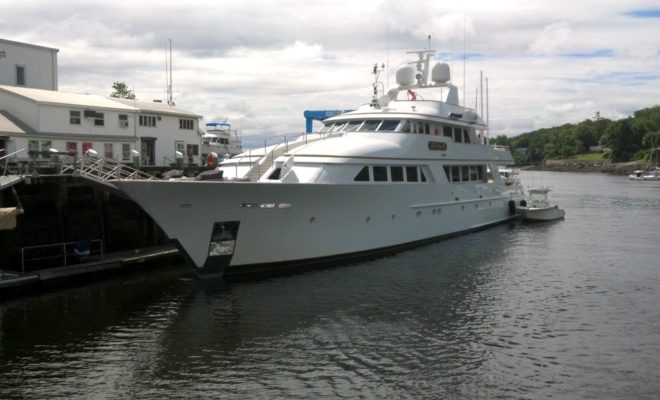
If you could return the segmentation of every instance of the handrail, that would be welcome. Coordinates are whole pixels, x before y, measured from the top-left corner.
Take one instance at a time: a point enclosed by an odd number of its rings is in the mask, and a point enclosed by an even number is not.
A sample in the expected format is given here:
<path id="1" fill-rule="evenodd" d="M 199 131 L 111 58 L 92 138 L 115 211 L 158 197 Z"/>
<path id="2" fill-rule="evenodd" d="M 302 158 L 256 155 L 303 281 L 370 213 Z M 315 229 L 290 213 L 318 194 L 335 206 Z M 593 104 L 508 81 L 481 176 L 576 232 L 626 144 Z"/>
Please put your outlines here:
<path id="1" fill-rule="evenodd" d="M 7 175 L 9 159 L 11 157 L 26 150 L 25 148 L 24 148 L 6 155 L 0 157 L 0 161 L 4 160 L 4 164 L 3 168 L 2 175 L 5 176 Z"/>
<path id="2" fill-rule="evenodd" d="M 104 255 L 103 248 L 103 241 L 100 239 L 92 239 L 86 241 L 90 243 L 89 254 L 83 255 L 85 254 L 80 255 L 76 254 L 75 250 L 71 253 L 67 253 L 67 246 L 75 245 L 78 242 L 64 242 L 46 245 L 28 246 L 21 248 L 21 263 L 22 273 L 25 274 L 25 251 L 28 250 L 28 251 L 38 249 L 54 248 L 58 253 L 29 259 L 27 261 L 36 260 L 41 261 L 51 259 L 63 258 L 63 266 L 68 266 L 67 259 L 73 256 L 79 258 L 79 261 L 84 260 L 91 256 L 99 256 L 102 260 Z M 99 245 L 98 250 L 92 251 L 91 243 L 96 243 Z"/>

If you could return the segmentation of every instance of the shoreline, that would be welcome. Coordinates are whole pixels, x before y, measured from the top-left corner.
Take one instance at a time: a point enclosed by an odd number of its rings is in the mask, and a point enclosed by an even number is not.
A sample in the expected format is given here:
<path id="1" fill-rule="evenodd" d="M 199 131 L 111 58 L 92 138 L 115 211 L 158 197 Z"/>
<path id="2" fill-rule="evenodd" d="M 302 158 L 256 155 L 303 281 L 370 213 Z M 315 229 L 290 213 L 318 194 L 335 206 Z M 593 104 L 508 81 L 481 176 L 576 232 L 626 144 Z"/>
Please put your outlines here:
<path id="1" fill-rule="evenodd" d="M 648 170 L 648 163 L 636 161 L 621 163 L 613 163 L 606 160 L 591 161 L 585 160 L 546 160 L 543 165 L 535 165 L 521 166 L 520 168 L 525 170 L 538 171 L 571 172 L 589 172 L 604 173 L 616 175 L 627 175 L 631 174 L 636 170 Z"/>

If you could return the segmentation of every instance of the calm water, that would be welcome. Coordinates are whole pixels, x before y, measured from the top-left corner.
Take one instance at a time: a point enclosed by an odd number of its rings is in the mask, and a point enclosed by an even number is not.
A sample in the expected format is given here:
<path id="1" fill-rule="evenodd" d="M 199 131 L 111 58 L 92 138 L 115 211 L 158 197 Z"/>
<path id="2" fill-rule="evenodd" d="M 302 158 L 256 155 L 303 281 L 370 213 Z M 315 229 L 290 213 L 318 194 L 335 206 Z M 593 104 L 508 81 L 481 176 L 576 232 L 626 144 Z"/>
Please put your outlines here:
<path id="1" fill-rule="evenodd" d="M 0 398 L 333 398 L 421 399 L 460 398 L 658 399 L 660 388 L 660 182 L 632 182 L 623 177 L 589 174 L 522 172 L 524 183 L 553 186 L 552 200 L 566 209 L 566 220 L 538 225 L 510 224 L 448 240 L 378 260 L 258 282 L 227 285 L 220 281 L 196 281 L 179 272 L 145 274 L 0 303 Z"/>

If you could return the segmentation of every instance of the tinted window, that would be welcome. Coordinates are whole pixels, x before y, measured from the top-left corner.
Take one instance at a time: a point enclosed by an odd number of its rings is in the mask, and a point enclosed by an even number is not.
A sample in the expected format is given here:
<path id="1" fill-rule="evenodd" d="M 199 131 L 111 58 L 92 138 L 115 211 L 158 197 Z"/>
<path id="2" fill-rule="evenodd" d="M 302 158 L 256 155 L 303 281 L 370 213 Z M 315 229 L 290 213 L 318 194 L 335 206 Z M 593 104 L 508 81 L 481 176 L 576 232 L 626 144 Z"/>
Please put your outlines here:
<path id="1" fill-rule="evenodd" d="M 469 179 L 469 167 L 467 166 L 462 166 L 461 169 L 461 175 L 462 181 L 468 181 Z"/>
<path id="2" fill-rule="evenodd" d="M 450 137 L 451 139 L 452 135 L 452 128 L 448 126 L 444 126 L 443 128 L 443 132 L 444 136 Z"/>
<path id="3" fill-rule="evenodd" d="M 401 182 L 404 180 L 403 177 L 403 167 L 397 166 L 393 166 L 391 167 L 390 168 L 391 180 L 394 182 Z"/>
<path id="4" fill-rule="evenodd" d="M 407 133 L 411 131 L 411 126 L 410 121 L 404 121 L 398 131 L 401 132 Z M 381 130 L 383 130 L 383 128 L 381 125 Z"/>
<path id="5" fill-rule="evenodd" d="M 355 177 L 354 180 L 357 181 L 368 181 L 370 180 L 369 171 L 369 167 L 365 165 Z"/>
<path id="6" fill-rule="evenodd" d="M 420 172 L 421 182 L 426 182 L 427 180 L 425 175 L 423 171 L 420 168 Z"/>
<path id="7" fill-rule="evenodd" d="M 447 166 L 444 166 L 444 170 L 447 178 L 447 180 L 451 182 L 451 167 Z"/>
<path id="8" fill-rule="evenodd" d="M 374 181 L 386 181 L 388 180 L 387 173 L 387 167 L 383 166 L 374 166 L 373 169 Z"/>
<path id="9" fill-rule="evenodd" d="M 346 127 L 345 128 L 346 131 L 356 131 L 360 126 L 363 122 L 364 121 L 349 121 Z"/>
<path id="10" fill-rule="evenodd" d="M 462 142 L 462 130 L 459 128 L 454 128 L 454 141 L 458 143 Z"/>
<path id="11" fill-rule="evenodd" d="M 406 167 L 406 177 L 408 182 L 417 182 L 418 180 L 417 167 L 413 166 L 410 166 Z"/>
<path id="12" fill-rule="evenodd" d="M 398 120 L 385 120 L 381 125 L 378 130 L 381 131 L 395 131 L 396 127 L 398 126 L 400 121 Z"/>
<path id="13" fill-rule="evenodd" d="M 364 122 L 364 123 L 360 128 L 359 130 L 362 131 L 376 131 L 376 130 L 381 122 L 380 120 L 368 120 Z"/>
<path id="14" fill-rule="evenodd" d="M 463 141 L 466 143 L 470 143 L 470 141 L 468 131 L 467 129 L 462 129 L 463 133 Z"/>
<path id="15" fill-rule="evenodd" d="M 460 167 L 451 167 L 451 180 L 452 182 L 456 182 L 460 181 Z"/>

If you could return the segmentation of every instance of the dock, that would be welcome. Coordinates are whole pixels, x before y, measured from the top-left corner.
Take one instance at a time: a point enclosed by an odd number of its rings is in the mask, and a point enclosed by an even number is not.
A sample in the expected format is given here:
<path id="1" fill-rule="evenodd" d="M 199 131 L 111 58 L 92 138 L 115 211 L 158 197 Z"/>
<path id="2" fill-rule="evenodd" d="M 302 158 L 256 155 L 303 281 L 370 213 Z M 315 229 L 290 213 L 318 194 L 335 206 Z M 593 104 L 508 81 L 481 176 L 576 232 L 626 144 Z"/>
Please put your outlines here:
<path id="1" fill-rule="evenodd" d="M 173 245 L 160 245 L 147 248 L 131 250 L 105 254 L 102 259 L 78 264 L 41 269 L 32 272 L 22 273 L 16 273 L 5 271 L 0 271 L 0 297 L 13 294 L 18 291 L 33 290 L 44 286 L 65 283 L 77 278 L 89 277 L 95 274 L 107 273 L 115 271 L 140 268 L 143 264 L 153 261 L 168 261 L 177 260 L 180 251 Z"/>

